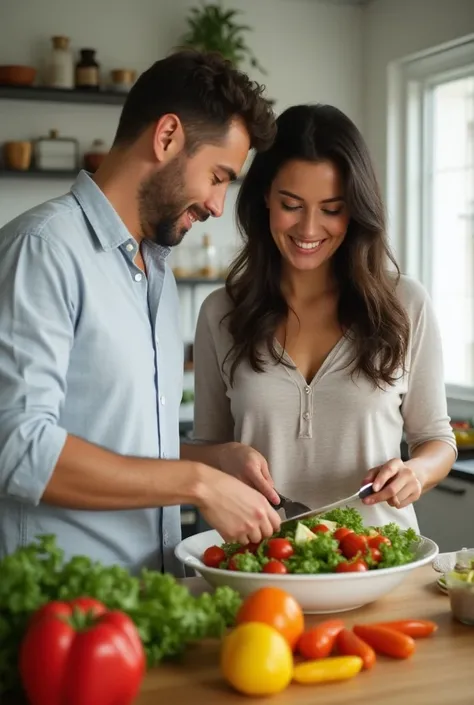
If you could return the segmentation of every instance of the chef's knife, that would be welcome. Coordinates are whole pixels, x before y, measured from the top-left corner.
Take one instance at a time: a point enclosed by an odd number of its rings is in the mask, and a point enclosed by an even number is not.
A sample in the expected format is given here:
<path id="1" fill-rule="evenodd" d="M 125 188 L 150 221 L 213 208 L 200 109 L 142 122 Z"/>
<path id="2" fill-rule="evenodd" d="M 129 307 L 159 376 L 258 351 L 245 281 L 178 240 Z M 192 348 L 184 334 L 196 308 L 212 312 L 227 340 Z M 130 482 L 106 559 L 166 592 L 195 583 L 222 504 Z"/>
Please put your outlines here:
<path id="1" fill-rule="evenodd" d="M 282 521 L 282 524 L 292 521 L 311 518 L 312 517 L 346 505 L 358 500 L 361 500 L 369 496 L 374 493 L 372 483 L 369 483 L 360 488 L 356 493 L 351 496 L 321 507 L 314 509 L 290 516 L 289 517 L 287 512 L 287 518 Z M 284 503 L 282 507 L 286 510 Z"/>

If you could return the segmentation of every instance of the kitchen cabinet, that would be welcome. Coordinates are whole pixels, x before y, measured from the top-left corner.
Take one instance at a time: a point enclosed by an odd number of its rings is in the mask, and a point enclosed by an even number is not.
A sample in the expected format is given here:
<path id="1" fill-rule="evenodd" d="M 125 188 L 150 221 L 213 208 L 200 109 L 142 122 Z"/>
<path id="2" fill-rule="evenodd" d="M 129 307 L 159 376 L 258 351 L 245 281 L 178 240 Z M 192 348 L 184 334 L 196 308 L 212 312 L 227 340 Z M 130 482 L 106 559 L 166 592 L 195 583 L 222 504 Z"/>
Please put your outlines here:
<path id="1" fill-rule="evenodd" d="M 465 547 L 470 548 L 474 547 L 474 460 L 462 459 L 455 463 L 449 476 L 436 487 L 422 496 L 415 505 L 421 533 L 435 541 L 438 545 L 441 552 L 455 551 Z"/>

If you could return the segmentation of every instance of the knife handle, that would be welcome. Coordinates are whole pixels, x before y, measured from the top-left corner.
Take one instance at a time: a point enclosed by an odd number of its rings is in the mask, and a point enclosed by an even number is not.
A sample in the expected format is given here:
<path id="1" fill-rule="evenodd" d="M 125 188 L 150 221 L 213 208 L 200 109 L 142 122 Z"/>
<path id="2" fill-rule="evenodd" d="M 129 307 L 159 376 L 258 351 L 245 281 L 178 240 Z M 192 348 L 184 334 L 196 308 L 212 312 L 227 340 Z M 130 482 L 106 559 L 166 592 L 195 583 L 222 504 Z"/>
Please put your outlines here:
<path id="1" fill-rule="evenodd" d="M 373 494 L 374 494 L 373 485 L 374 484 L 370 483 L 365 485 L 360 489 L 358 494 L 360 499 L 363 499 Z"/>
<path id="2" fill-rule="evenodd" d="M 277 493 L 280 499 L 280 503 L 278 504 L 274 504 L 270 502 L 270 504 L 272 508 L 278 511 L 280 509 L 284 508 L 287 500 L 287 498 L 283 496 L 279 493 Z"/>

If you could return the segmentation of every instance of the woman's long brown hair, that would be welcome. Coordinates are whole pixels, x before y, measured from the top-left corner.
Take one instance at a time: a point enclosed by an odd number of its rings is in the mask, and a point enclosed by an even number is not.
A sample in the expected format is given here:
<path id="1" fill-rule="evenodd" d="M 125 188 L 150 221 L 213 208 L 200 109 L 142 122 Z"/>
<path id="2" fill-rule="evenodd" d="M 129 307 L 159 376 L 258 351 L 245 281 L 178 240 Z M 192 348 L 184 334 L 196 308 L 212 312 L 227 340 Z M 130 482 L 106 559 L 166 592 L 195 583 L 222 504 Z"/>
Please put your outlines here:
<path id="1" fill-rule="evenodd" d="M 288 305 L 281 291 L 281 256 L 270 233 L 268 209 L 264 200 L 277 173 L 287 161 L 296 159 L 313 162 L 330 161 L 339 169 L 343 180 L 345 196 L 350 215 L 350 221 L 345 239 L 333 257 L 334 271 L 339 291 L 338 312 L 339 323 L 353 337 L 354 349 L 352 372 L 361 372 L 378 386 L 393 385 L 404 368 L 410 330 L 408 316 L 396 295 L 395 289 L 400 273 L 388 244 L 383 203 L 368 149 L 362 136 L 352 121 L 335 107 L 324 105 L 299 105 L 287 109 L 277 119 L 277 138 L 270 150 L 256 155 L 240 188 L 237 204 L 237 221 L 244 243 L 227 276 L 226 289 L 233 305 L 225 318 L 232 338 L 230 377 L 233 384 L 237 366 L 245 359 L 258 373 L 265 370 L 261 344 L 266 346 L 272 357 L 281 363 L 281 357 L 274 347 L 274 338 L 277 327 L 288 316 Z M 391 263 L 396 273 L 388 271 Z"/>

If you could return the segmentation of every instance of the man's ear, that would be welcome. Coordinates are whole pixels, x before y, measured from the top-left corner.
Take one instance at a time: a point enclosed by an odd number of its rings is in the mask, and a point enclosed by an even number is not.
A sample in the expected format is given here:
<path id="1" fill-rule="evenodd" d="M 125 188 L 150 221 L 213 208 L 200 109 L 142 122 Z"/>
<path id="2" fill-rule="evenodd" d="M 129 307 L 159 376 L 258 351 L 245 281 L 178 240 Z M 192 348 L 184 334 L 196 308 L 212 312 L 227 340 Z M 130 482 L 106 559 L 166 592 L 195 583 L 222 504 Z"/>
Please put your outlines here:
<path id="1" fill-rule="evenodd" d="M 185 136 L 182 124 L 178 116 L 174 114 L 166 114 L 160 118 L 156 124 L 153 134 L 153 148 L 155 156 L 158 162 L 162 164 L 168 163 L 184 149 L 185 143 Z"/>

